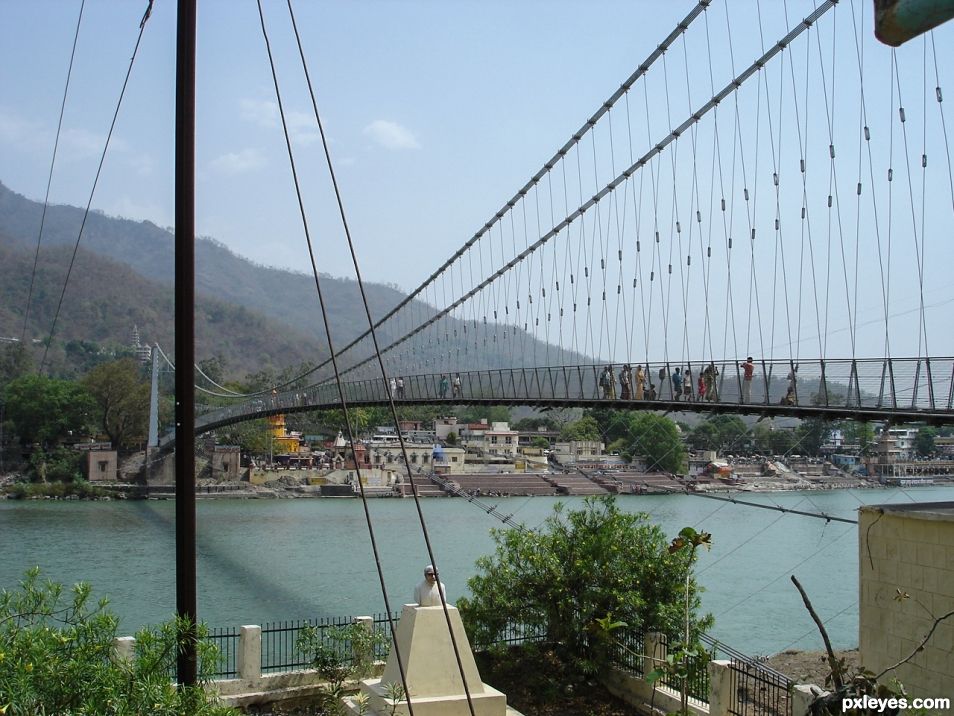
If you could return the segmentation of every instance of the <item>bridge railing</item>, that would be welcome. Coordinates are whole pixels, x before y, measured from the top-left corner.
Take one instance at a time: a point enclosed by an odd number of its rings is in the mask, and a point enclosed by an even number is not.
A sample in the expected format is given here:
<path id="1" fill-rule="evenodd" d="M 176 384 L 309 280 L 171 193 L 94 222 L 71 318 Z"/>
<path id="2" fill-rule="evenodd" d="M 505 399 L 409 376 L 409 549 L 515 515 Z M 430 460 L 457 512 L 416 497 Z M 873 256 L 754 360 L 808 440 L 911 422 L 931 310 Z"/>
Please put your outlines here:
<path id="1" fill-rule="evenodd" d="M 393 394 L 395 401 L 444 402 L 479 400 L 512 402 L 651 401 L 830 408 L 917 412 L 954 411 L 954 358 L 896 358 L 888 359 L 842 359 L 803 361 L 755 360 L 751 380 L 747 381 L 742 361 L 655 362 L 631 365 L 629 395 L 620 382 L 621 364 L 511 368 L 400 376 Z M 210 405 L 199 407 L 199 426 L 225 422 L 251 415 L 299 410 L 311 406 L 326 407 L 339 405 L 338 386 L 325 382 L 228 406 Z M 388 400 L 389 383 L 381 378 L 343 383 L 342 390 L 349 404 L 378 403 Z M 600 381 L 608 367 L 613 380 Z M 640 368 L 642 372 L 642 390 L 637 385 Z"/>

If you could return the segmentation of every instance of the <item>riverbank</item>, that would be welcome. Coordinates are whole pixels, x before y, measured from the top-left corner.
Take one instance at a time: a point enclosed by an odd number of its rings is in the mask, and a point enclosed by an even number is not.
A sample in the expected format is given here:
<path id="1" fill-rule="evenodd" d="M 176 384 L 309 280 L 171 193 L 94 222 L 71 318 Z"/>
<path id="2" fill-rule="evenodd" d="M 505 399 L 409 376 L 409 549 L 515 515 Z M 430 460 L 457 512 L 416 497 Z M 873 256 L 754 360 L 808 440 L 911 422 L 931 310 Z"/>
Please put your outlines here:
<path id="1" fill-rule="evenodd" d="M 593 494 L 658 495 L 681 493 L 713 494 L 764 493 L 872 489 L 886 487 L 873 480 L 859 479 L 812 480 L 808 479 L 759 479 L 728 484 L 716 483 L 700 484 L 665 475 L 650 474 L 615 476 L 616 485 L 600 482 L 554 485 L 551 490 L 542 492 L 528 481 L 526 488 L 521 488 L 519 475 L 483 475 L 480 488 L 463 491 L 465 497 L 579 497 Z M 4 482 L 0 479 L 0 497 L 13 500 L 162 500 L 175 498 L 175 485 L 144 485 L 129 483 L 81 484 Z M 196 485 L 196 498 L 203 500 L 296 499 L 329 498 L 354 498 L 361 495 L 341 490 L 342 486 L 335 485 L 334 493 L 289 474 L 261 486 L 242 481 L 219 481 L 200 479 Z M 399 483 L 393 488 L 367 488 L 365 496 L 375 498 L 412 497 L 409 484 Z M 422 476 L 414 476 L 419 497 L 454 497 Z M 936 478 L 935 486 L 954 486 L 954 479 Z"/>

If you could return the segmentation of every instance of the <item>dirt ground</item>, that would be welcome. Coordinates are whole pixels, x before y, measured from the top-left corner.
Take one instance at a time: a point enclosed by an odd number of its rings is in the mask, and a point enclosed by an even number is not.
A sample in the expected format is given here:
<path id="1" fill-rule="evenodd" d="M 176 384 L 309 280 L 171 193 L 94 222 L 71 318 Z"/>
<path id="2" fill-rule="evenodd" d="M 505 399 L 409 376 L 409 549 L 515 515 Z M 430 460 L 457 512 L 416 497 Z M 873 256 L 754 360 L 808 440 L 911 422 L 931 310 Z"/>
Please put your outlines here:
<path id="1" fill-rule="evenodd" d="M 769 666 L 801 684 L 814 684 L 822 688 L 826 687 L 825 680 L 830 671 L 827 662 L 827 654 L 823 651 L 801 651 L 789 650 L 770 657 L 765 663 Z M 859 654 L 858 649 L 853 650 L 835 651 L 836 658 L 845 658 L 848 668 L 857 667 L 859 663 Z"/>

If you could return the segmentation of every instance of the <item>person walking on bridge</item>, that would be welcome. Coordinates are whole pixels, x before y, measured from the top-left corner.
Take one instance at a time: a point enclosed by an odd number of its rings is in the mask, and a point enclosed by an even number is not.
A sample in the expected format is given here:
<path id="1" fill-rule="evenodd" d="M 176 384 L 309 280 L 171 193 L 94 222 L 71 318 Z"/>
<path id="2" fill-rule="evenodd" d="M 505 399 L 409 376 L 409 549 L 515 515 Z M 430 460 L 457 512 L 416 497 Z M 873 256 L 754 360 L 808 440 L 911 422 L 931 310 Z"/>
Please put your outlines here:
<path id="1" fill-rule="evenodd" d="M 635 379 L 635 400 L 644 400 L 645 382 L 645 372 L 643 366 L 639 365 L 637 368 Z"/>
<path id="2" fill-rule="evenodd" d="M 631 394 L 632 374 L 629 364 L 624 364 L 619 376 L 620 382 L 620 398 L 623 400 L 630 400 L 632 396 Z"/>
<path id="3" fill-rule="evenodd" d="M 673 400 L 677 401 L 681 399 L 683 378 L 680 367 L 676 367 L 671 376 Z"/>
<path id="4" fill-rule="evenodd" d="M 452 397 L 456 398 L 461 397 L 461 378 L 459 373 L 454 376 L 452 387 Z"/>
<path id="5" fill-rule="evenodd" d="M 439 383 L 439 395 L 440 399 L 445 399 L 446 397 L 449 386 L 449 382 L 448 378 L 446 374 L 442 374 Z"/>
<path id="6" fill-rule="evenodd" d="M 751 403 L 751 392 L 754 373 L 754 364 L 752 356 L 748 356 L 745 362 L 741 363 L 740 366 L 743 370 L 742 389 L 742 403 Z"/>

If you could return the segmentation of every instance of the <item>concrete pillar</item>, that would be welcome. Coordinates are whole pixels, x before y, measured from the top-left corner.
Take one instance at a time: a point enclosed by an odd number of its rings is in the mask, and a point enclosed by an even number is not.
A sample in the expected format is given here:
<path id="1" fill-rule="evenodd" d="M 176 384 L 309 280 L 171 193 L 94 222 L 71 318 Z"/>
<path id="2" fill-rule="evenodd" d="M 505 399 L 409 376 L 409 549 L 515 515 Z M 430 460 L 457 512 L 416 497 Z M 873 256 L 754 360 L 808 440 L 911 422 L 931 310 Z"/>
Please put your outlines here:
<path id="1" fill-rule="evenodd" d="M 644 637 L 643 676 L 650 674 L 654 670 L 660 667 L 667 657 L 668 650 L 667 643 L 667 639 L 665 634 L 656 632 L 647 632 Z"/>
<path id="2" fill-rule="evenodd" d="M 819 697 L 827 694 L 827 692 L 814 685 L 803 685 L 799 684 L 794 686 L 792 696 L 792 716 L 808 716 L 811 712 L 811 704 Z"/>
<path id="3" fill-rule="evenodd" d="M 707 665 L 710 682 L 709 703 L 709 716 L 728 716 L 731 702 L 731 662 L 727 660 L 713 660 Z"/>
<path id="4" fill-rule="evenodd" d="M 113 641 L 116 660 L 133 661 L 135 657 L 135 645 L 136 641 L 134 637 L 125 636 L 127 637 L 116 637 Z"/>
<path id="5" fill-rule="evenodd" d="M 353 655 L 357 663 L 364 663 L 369 664 L 374 660 L 373 647 L 370 638 L 364 648 L 363 653 L 359 653 L 359 646 L 355 646 Z M 369 616 L 358 616 L 354 618 L 354 623 L 359 625 L 368 633 L 369 638 L 373 631 L 373 618 Z"/>
<path id="6" fill-rule="evenodd" d="M 261 677 L 261 627 L 257 625 L 242 625 L 240 629 L 239 641 L 237 653 L 237 669 L 239 678 L 254 680 Z"/>

